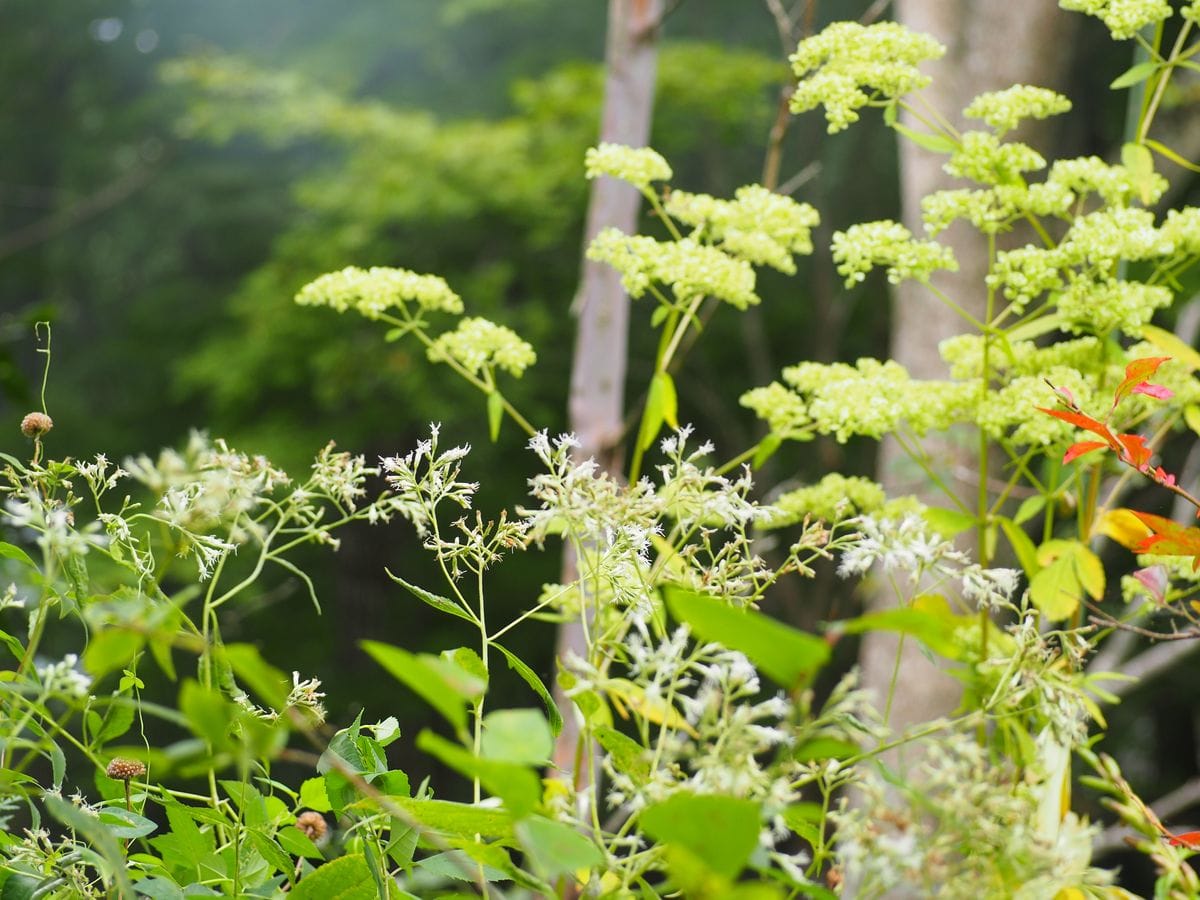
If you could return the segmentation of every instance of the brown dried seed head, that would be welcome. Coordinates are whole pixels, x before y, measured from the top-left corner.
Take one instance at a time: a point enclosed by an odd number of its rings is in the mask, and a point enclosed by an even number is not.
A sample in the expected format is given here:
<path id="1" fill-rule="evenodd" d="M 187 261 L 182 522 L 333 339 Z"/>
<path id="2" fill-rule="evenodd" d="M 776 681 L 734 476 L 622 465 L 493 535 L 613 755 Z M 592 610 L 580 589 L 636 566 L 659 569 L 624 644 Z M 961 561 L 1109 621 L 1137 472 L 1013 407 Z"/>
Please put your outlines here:
<path id="1" fill-rule="evenodd" d="M 109 778 L 126 781 L 143 776 L 146 772 L 146 767 L 142 762 L 123 758 L 114 758 L 107 767 L 106 773 Z"/>
<path id="2" fill-rule="evenodd" d="M 326 835 L 328 828 L 327 822 L 322 814 L 311 810 L 301 813 L 297 818 L 296 827 L 315 843 L 319 841 Z"/>
<path id="3" fill-rule="evenodd" d="M 52 419 L 46 414 L 39 412 L 32 412 L 23 417 L 20 427 L 22 434 L 28 438 L 37 438 L 43 435 L 53 428 L 53 424 Z"/>

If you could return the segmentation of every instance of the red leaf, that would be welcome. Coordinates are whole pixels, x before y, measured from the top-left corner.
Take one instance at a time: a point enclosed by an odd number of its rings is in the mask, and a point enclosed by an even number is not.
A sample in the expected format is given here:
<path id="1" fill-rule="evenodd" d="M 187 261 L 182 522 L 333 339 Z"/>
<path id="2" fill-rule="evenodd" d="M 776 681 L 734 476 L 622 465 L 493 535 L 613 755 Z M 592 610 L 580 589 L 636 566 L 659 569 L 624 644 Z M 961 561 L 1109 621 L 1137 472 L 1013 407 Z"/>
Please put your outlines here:
<path id="1" fill-rule="evenodd" d="M 1178 483 L 1176 478 L 1173 474 L 1167 473 L 1160 465 L 1154 469 L 1153 476 L 1154 480 L 1163 485 L 1169 487 L 1173 487 Z"/>
<path id="2" fill-rule="evenodd" d="M 1106 444 L 1118 452 L 1122 452 L 1122 447 L 1106 424 L 1081 413 L 1069 410 L 1052 409 L 1037 407 L 1038 410 L 1102 437 Z"/>
<path id="3" fill-rule="evenodd" d="M 1200 831 L 1192 831 L 1176 835 L 1170 834 L 1166 836 L 1169 844 L 1173 846 L 1181 846 L 1193 850 L 1200 850 Z"/>
<path id="4" fill-rule="evenodd" d="M 1084 441 L 1073 445 L 1065 452 L 1062 462 L 1065 465 L 1080 456 L 1098 449 L 1103 449 L 1108 447 L 1107 443 L 1103 441 Z"/>
<path id="5" fill-rule="evenodd" d="M 1137 385 L 1133 388 L 1131 393 L 1146 395 L 1161 400 L 1166 400 L 1171 398 L 1175 393 L 1164 386 L 1144 382 Z"/>
<path id="6" fill-rule="evenodd" d="M 1158 387 L 1146 384 L 1148 380 L 1164 362 L 1168 361 L 1171 357 L 1152 357 L 1133 360 L 1127 365 L 1124 379 L 1117 388 L 1114 395 L 1114 407 L 1130 392 L 1146 393 L 1146 391 L 1138 391 L 1138 387 L 1145 385 L 1149 387 Z"/>
<path id="7" fill-rule="evenodd" d="M 1152 453 L 1143 436 L 1135 434 L 1121 434 L 1116 437 L 1122 448 L 1122 458 L 1140 471 L 1146 472 Z"/>

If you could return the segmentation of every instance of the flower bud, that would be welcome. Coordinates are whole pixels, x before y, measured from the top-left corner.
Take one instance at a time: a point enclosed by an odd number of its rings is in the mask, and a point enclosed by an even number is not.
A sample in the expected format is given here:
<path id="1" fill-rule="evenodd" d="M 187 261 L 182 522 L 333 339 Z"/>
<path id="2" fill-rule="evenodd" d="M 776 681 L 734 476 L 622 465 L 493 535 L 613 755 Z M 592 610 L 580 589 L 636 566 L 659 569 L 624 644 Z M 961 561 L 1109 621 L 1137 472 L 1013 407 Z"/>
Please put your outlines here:
<path id="1" fill-rule="evenodd" d="M 22 419 L 20 427 L 22 434 L 28 438 L 38 438 L 45 434 L 53 428 L 53 422 L 49 416 L 40 412 L 31 412 Z"/>
<path id="2" fill-rule="evenodd" d="M 139 761 L 119 757 L 113 759 L 106 768 L 106 775 L 115 780 L 127 781 L 142 776 L 146 773 L 146 765 Z"/>
<path id="3" fill-rule="evenodd" d="M 310 810 L 302 813 L 298 816 L 295 824 L 297 828 L 315 843 L 320 841 L 326 835 L 328 828 L 327 822 L 322 814 Z"/>

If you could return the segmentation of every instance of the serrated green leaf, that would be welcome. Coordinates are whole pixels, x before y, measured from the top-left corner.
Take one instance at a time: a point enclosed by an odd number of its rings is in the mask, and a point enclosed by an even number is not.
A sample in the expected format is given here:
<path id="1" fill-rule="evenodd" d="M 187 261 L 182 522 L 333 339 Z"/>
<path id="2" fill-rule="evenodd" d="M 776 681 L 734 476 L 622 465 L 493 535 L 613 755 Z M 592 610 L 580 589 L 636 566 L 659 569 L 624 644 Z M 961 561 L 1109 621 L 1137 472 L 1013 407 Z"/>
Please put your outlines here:
<path id="1" fill-rule="evenodd" d="M 112 672 L 120 670 L 130 666 L 146 641 L 143 635 L 116 627 L 110 627 L 95 633 L 89 641 L 83 655 L 83 667 L 94 679 L 99 680 Z"/>
<path id="2" fill-rule="evenodd" d="M 103 858 L 113 881 L 112 889 L 120 896 L 134 896 L 134 889 L 127 870 L 127 862 L 123 851 L 117 839 L 97 817 L 52 794 L 43 794 L 42 801 L 50 814 L 79 835 Z"/>
<path id="3" fill-rule="evenodd" d="M 669 585 L 664 591 L 667 607 L 677 620 L 688 625 L 700 640 L 717 642 L 729 648 L 744 653 L 759 670 L 790 691 L 806 685 L 830 659 L 830 649 L 824 640 L 784 624 L 753 610 L 733 608 L 725 600 Z"/>
<path id="4" fill-rule="evenodd" d="M 640 744 L 624 734 L 612 728 L 603 726 L 593 729 L 594 736 L 608 754 L 610 762 L 619 771 L 632 777 L 636 783 L 641 783 L 649 778 L 651 765 L 648 751 Z"/>
<path id="5" fill-rule="evenodd" d="M 245 834 L 250 843 L 271 868 L 288 876 L 288 881 L 293 881 L 294 864 L 291 858 L 275 840 L 260 828 L 251 828 L 246 830 Z"/>
<path id="6" fill-rule="evenodd" d="M 290 686 L 290 680 L 283 672 L 268 664 L 262 657 L 257 648 L 249 644 L 231 644 L 223 647 L 221 654 L 234 673 L 238 681 L 250 689 L 269 709 L 282 710 L 286 707 Z"/>
<path id="7" fill-rule="evenodd" d="M 513 835 L 512 817 L 507 811 L 480 807 L 443 800 L 421 800 L 405 798 L 393 798 L 392 802 L 403 810 L 423 828 L 448 834 L 471 837 L 477 834 L 485 838 L 496 838 L 511 839 Z"/>
<path id="8" fill-rule="evenodd" d="M 295 857 L 302 857 L 315 860 L 324 858 L 323 853 L 307 835 L 294 826 L 287 826 L 280 829 L 275 836 L 283 850 Z"/>
<path id="9" fill-rule="evenodd" d="M 1027 498 L 1020 504 L 1012 520 L 1016 525 L 1022 525 L 1044 510 L 1046 503 L 1046 496 L 1039 494 Z"/>
<path id="10" fill-rule="evenodd" d="M 302 783 L 298 802 L 299 806 L 323 813 L 330 812 L 332 808 L 326 793 L 325 782 L 324 778 L 316 777 L 307 779 Z"/>
<path id="11" fill-rule="evenodd" d="M 449 599 L 433 593 L 410 583 L 385 568 L 385 573 L 395 582 L 403 587 L 414 596 L 433 608 L 445 613 L 475 624 L 476 620 L 460 606 Z"/>
<path id="12" fill-rule="evenodd" d="M 340 857 L 321 866 L 300 880 L 289 894 L 293 900 L 378 900 L 375 884 L 364 856 L 359 853 Z"/>
<path id="13" fill-rule="evenodd" d="M 1067 555 L 1056 559 L 1033 576 L 1030 583 L 1030 598 L 1036 607 L 1052 621 L 1061 621 L 1070 617 L 1078 609 L 1081 587 L 1076 573 L 1074 561 Z"/>

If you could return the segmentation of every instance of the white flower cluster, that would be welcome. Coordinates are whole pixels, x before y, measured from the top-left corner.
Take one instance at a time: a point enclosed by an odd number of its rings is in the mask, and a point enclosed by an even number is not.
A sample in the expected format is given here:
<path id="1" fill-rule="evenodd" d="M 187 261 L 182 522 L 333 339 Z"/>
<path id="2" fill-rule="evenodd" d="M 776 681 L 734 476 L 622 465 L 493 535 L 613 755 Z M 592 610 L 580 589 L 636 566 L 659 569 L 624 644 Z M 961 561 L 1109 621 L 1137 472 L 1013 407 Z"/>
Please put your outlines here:
<path id="1" fill-rule="evenodd" d="M 1080 12 L 1100 18 L 1111 33 L 1114 39 L 1121 40 L 1132 38 L 1143 29 L 1171 16 L 1171 4 L 1165 0 L 1059 0 L 1059 6 L 1065 10 Z"/>
<path id="2" fill-rule="evenodd" d="M 87 698 L 92 681 L 91 678 L 80 670 L 78 655 L 69 653 L 60 661 L 35 666 L 44 694 L 59 694 L 78 699 Z"/>
<path id="3" fill-rule="evenodd" d="M 592 179 L 602 176 L 608 176 L 628 182 L 644 192 L 648 190 L 652 181 L 669 181 L 673 174 L 670 166 L 662 156 L 649 147 L 635 148 L 613 143 L 602 143 L 597 147 L 588 149 L 585 156 L 586 178 Z"/>
<path id="4" fill-rule="evenodd" d="M 1068 112 L 1071 108 L 1070 99 L 1056 92 L 1045 88 L 1019 84 L 1003 90 L 981 94 L 974 99 L 963 112 L 964 117 L 982 120 L 1001 135 L 1018 127 L 1021 121 L 1028 118 L 1042 119 Z"/>
<path id="5" fill-rule="evenodd" d="M 835 232 L 832 244 L 832 252 L 838 273 L 845 278 L 846 288 L 865 280 L 867 274 L 876 267 L 887 266 L 887 280 L 894 285 L 905 280 L 927 281 L 936 270 L 957 271 L 958 265 L 951 248 L 932 241 L 916 241 L 906 227 L 890 219 L 853 225 L 844 232 Z"/>
<path id="6" fill-rule="evenodd" d="M 397 512 L 412 522 L 420 535 L 424 536 L 434 520 L 437 505 L 446 500 L 465 510 L 471 507 L 478 484 L 460 481 L 461 462 L 471 450 L 468 445 L 458 446 L 444 452 L 438 452 L 439 425 L 430 424 L 430 439 L 419 442 L 416 448 L 402 457 L 397 456 L 381 458 L 381 468 L 386 474 L 387 481 L 395 492 L 388 502 L 389 510 Z"/>
<path id="7" fill-rule="evenodd" d="M 606 228 L 598 234 L 587 250 L 588 259 L 609 264 L 622 274 L 622 284 L 632 297 L 639 298 L 655 283 L 669 285 L 679 301 L 686 302 L 702 296 L 714 296 L 740 309 L 760 303 L 760 299 L 755 293 L 755 273 L 750 264 L 715 247 L 704 245 L 691 238 L 662 242 L 649 237 L 626 235 L 616 228 Z"/>
<path id="8" fill-rule="evenodd" d="M 734 201 L 720 200 L 706 194 L 695 194 L 674 190 L 667 199 L 666 210 L 675 220 L 697 227 L 694 237 L 713 240 L 732 255 L 755 264 L 768 265 L 787 274 L 794 274 L 796 269 L 792 254 L 812 254 L 811 230 L 821 221 L 818 212 L 809 205 L 771 191 L 759 185 L 749 185 L 737 189 Z"/>
<path id="9" fill-rule="evenodd" d="M 531 346 L 510 329 L 479 317 L 463 318 L 455 330 L 441 334 L 428 349 L 429 359 L 436 362 L 453 359 L 474 375 L 482 370 L 496 367 L 504 369 L 518 377 L 531 365 L 536 362 L 536 353 Z"/>
<path id="10" fill-rule="evenodd" d="M 789 59 L 799 81 L 791 101 L 792 112 L 803 112 L 823 104 L 830 134 L 842 130 L 860 118 L 856 110 L 874 101 L 893 100 L 927 85 L 930 80 L 915 68 L 920 62 L 941 57 L 946 49 L 931 37 L 913 32 L 896 23 L 888 22 L 864 26 L 848 21 L 832 23 L 818 34 L 802 41 Z"/>
<path id="11" fill-rule="evenodd" d="M 367 467 L 363 455 L 353 455 L 348 452 L 334 452 L 335 443 L 330 442 L 318 454 L 313 464 L 309 488 L 323 495 L 350 510 L 354 510 L 358 499 L 366 494 L 365 481 L 368 476 L 378 474 L 378 469 Z"/>
<path id="12" fill-rule="evenodd" d="M 461 314 L 463 310 L 462 300 L 440 276 L 421 275 L 402 268 L 374 267 L 367 270 L 352 266 L 339 271 L 323 275 L 303 287 L 295 297 L 297 305 L 328 306 L 339 312 L 353 309 L 370 319 L 377 319 L 390 309 L 403 308 L 407 302 L 414 301 L 421 310 Z"/>

